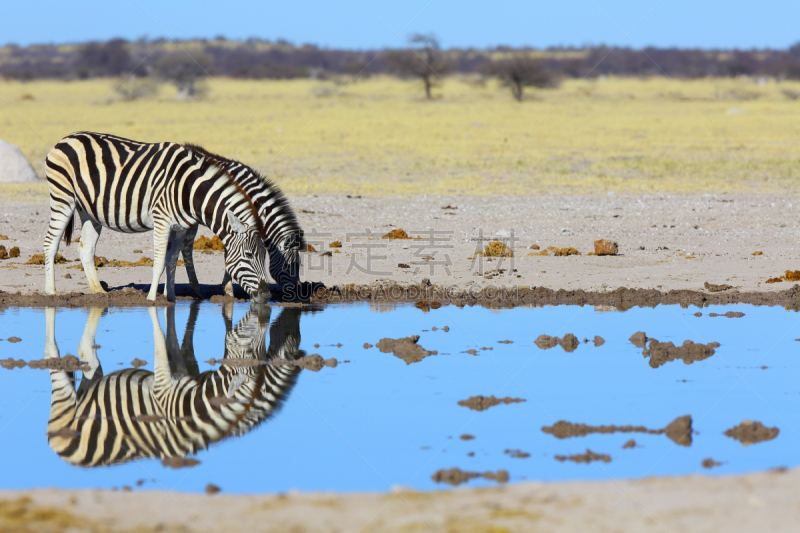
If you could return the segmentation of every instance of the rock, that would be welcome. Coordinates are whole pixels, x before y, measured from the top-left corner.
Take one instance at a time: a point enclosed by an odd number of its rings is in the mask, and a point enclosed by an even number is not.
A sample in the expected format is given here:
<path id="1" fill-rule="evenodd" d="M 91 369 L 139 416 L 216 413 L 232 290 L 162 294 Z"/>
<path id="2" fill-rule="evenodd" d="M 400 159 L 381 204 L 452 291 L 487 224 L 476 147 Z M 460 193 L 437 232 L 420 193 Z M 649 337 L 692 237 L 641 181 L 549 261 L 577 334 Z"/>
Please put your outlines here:
<path id="1" fill-rule="evenodd" d="M 534 250 L 539 250 L 540 248 L 540 246 L 536 244 L 532 244 L 529 249 Z"/>
<path id="2" fill-rule="evenodd" d="M 616 242 L 604 239 L 601 239 L 594 242 L 595 255 L 599 256 L 608 255 L 618 255 L 618 245 Z"/>
<path id="3" fill-rule="evenodd" d="M 0 139 L 0 183 L 28 183 L 40 181 L 34 169 L 18 147 Z"/>

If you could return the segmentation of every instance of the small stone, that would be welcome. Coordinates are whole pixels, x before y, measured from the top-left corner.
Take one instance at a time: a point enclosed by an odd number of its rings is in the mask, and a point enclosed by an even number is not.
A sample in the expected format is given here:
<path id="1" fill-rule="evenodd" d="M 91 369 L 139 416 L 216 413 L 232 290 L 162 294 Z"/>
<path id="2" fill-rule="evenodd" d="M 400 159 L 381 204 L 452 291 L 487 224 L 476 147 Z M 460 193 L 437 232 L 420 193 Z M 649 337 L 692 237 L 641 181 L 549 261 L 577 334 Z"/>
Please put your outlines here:
<path id="1" fill-rule="evenodd" d="M 599 256 L 612 255 L 618 255 L 618 245 L 616 242 L 604 239 L 601 239 L 594 242 L 595 255 Z"/>
<path id="2" fill-rule="evenodd" d="M 221 488 L 213 484 L 210 483 L 205 486 L 205 491 L 207 495 L 213 495 L 218 494 L 221 490 Z"/>
<path id="3" fill-rule="evenodd" d="M 540 248 L 540 246 L 536 244 L 532 244 L 529 249 L 534 250 L 539 250 Z"/>

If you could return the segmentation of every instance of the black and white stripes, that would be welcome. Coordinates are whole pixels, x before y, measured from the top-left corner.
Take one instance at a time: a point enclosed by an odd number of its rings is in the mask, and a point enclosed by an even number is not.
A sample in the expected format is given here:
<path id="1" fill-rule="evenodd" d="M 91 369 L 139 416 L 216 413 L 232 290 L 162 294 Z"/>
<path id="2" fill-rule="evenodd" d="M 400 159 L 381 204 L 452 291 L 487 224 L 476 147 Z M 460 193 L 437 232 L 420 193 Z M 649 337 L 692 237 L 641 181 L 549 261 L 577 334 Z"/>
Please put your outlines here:
<path id="1" fill-rule="evenodd" d="M 191 455 L 227 437 L 245 434 L 274 414 L 295 383 L 299 369 L 295 366 L 276 365 L 238 366 L 222 365 L 218 370 L 197 374 L 191 338 L 197 311 L 194 307 L 181 350 L 175 337 L 174 308 L 167 308 L 167 334 L 165 340 L 154 308 L 150 309 L 155 347 L 154 373 L 140 369 L 127 369 L 104 376 L 95 352 L 94 337 L 101 310 L 91 310 L 79 351 L 80 358 L 89 364 L 77 392 L 65 370 L 51 370 L 52 392 L 48 437 L 49 445 L 68 463 L 84 466 L 98 466 L 122 463 L 138 458 L 165 458 Z M 299 309 L 286 308 L 271 327 L 269 307 L 254 306 L 235 328 L 230 327 L 231 306 L 224 310 L 228 332 L 225 339 L 225 358 L 253 358 L 266 361 L 276 358 L 294 360 L 304 355 L 299 349 Z M 47 309 L 46 316 L 48 325 L 45 352 L 46 358 L 59 355 L 54 336 L 55 309 Z M 267 349 L 266 336 L 268 327 L 270 341 Z"/>
<path id="2" fill-rule="evenodd" d="M 258 302 L 268 297 L 269 289 L 266 264 L 269 252 L 269 272 L 281 286 L 298 283 L 299 265 L 298 252 L 303 243 L 302 232 L 285 198 L 275 185 L 246 166 L 210 153 L 196 146 L 171 143 L 143 143 L 105 134 L 78 132 L 65 137 L 49 153 L 46 163 L 50 192 L 51 220 L 44 242 L 47 295 L 56 293 L 53 261 L 64 232 L 69 243 L 74 211 L 81 217 L 82 225 L 79 253 L 92 292 L 103 292 L 94 264 L 95 246 L 103 227 L 123 232 L 154 231 L 154 267 L 149 299 L 155 300 L 160 277 L 166 266 L 167 280 L 164 291 L 169 299 L 174 299 L 174 274 L 179 251 L 183 252 L 192 287 L 198 289 L 191 256 L 191 244 L 199 224 L 207 225 L 221 239 L 225 248 L 226 282 L 231 278 L 238 283 Z"/>

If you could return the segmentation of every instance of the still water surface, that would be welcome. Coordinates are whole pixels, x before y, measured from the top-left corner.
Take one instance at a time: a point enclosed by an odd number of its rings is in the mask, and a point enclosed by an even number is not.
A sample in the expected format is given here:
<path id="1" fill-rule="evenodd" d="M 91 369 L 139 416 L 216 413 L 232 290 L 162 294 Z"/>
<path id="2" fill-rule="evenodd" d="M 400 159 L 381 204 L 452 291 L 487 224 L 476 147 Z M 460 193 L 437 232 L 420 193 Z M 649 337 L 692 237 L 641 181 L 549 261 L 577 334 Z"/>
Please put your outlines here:
<path id="1" fill-rule="evenodd" d="M 0 338 L 20 337 L 20 343 L 0 342 L 0 358 L 39 360 L 47 353 L 80 354 L 92 364 L 90 372 L 69 373 L 28 368 L 0 369 L 0 489 L 42 487 L 163 489 L 200 492 L 210 482 L 230 493 L 259 493 L 291 490 L 383 491 L 399 485 L 425 490 L 447 488 L 430 477 L 439 469 L 455 467 L 476 472 L 507 470 L 512 483 L 524 480 L 608 479 L 695 473 L 714 475 L 800 465 L 800 341 L 800 315 L 779 307 L 723 306 L 701 309 L 664 306 L 624 311 L 573 306 L 495 310 L 448 306 L 425 312 L 411 306 L 332 305 L 316 309 L 179 303 L 174 309 L 10 309 L 0 313 Z M 119 402 L 142 389 L 141 380 L 158 380 L 157 360 L 164 378 L 189 387 L 205 371 L 209 386 L 221 383 L 220 368 L 234 369 L 233 399 L 261 389 L 258 401 L 247 404 L 220 404 L 214 414 L 198 409 L 176 421 L 99 420 L 69 443 L 69 433 L 47 436 L 51 412 L 63 415 L 74 383 L 78 398 L 99 381 L 120 388 L 111 393 Z M 680 445 L 663 434 L 618 433 L 559 439 L 541 429 L 560 420 L 593 425 L 635 425 L 658 430 L 684 414 L 693 417 L 691 446 Z M 638 330 L 661 342 L 719 343 L 713 354 L 687 364 L 681 359 L 654 361 L 628 339 Z M 207 360 L 240 357 L 292 359 L 315 353 L 338 360 L 338 366 L 313 371 L 278 365 L 251 367 L 211 366 Z M 119 436 L 130 457 L 102 442 L 102 434 L 134 432 L 139 424 L 172 424 L 173 440 L 134 451 L 130 434 Z M 437 353 L 412 364 L 364 344 L 419 334 L 419 345 Z M 746 446 L 723 434 L 747 418 L 781 430 L 775 439 Z M 474 395 L 520 398 L 525 402 L 501 404 L 479 412 L 457 404 Z M 533 342 L 542 334 L 563 337 L 569 332 L 582 342 L 571 353 L 559 345 L 544 350 Z M 587 464 L 557 461 L 554 456 L 584 453 L 587 448 L 612 460 Z M 200 464 L 178 469 L 162 466 L 162 456 L 193 456 Z M 78 466 L 81 444 L 92 440 L 92 466 Z M 709 317 L 730 311 L 744 312 L 743 318 Z M 722 464 L 708 471 L 700 465 L 708 457 Z M 147 362 L 136 372 L 130 369 L 134 358 Z M 473 479 L 469 486 L 492 485 L 494 481 Z M 506 450 L 519 450 L 529 457 L 514 457 Z M 117 464 L 105 465 L 106 457 L 114 457 Z M 636 447 L 622 448 L 633 437 Z"/>

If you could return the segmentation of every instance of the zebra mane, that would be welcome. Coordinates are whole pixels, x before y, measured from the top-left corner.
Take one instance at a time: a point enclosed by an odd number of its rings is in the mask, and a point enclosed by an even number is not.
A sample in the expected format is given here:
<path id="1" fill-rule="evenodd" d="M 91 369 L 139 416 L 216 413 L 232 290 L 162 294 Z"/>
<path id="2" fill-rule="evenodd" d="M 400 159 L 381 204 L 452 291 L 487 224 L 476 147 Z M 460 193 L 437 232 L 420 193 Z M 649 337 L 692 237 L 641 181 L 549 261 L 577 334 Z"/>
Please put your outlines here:
<path id="1" fill-rule="evenodd" d="M 198 154 L 203 157 L 204 161 L 202 168 L 204 170 L 211 166 L 220 169 L 245 197 L 248 201 L 252 215 L 256 220 L 259 233 L 262 238 L 266 238 L 265 230 L 260 213 L 260 205 L 252 199 L 253 195 L 262 191 L 247 191 L 231 174 L 232 167 L 241 166 L 254 178 L 264 190 L 267 196 L 273 199 L 273 209 L 284 216 L 284 224 L 292 234 L 301 235 L 301 230 L 299 222 L 286 197 L 276 183 L 262 175 L 251 167 L 240 162 L 213 153 L 198 145 L 187 143 L 182 145 L 187 149 Z M 305 240 L 301 238 L 302 244 L 305 244 Z"/>

